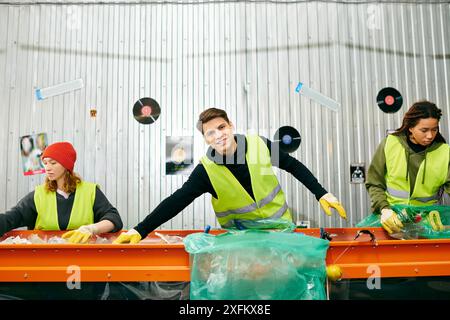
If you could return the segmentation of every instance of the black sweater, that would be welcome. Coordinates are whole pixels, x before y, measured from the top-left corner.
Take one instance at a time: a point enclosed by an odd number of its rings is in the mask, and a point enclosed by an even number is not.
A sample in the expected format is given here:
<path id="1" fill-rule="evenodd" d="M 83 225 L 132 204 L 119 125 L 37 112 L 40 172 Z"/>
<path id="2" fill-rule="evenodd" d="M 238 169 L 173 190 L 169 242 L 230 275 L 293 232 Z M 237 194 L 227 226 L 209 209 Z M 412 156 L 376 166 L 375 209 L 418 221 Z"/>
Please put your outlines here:
<path id="1" fill-rule="evenodd" d="M 174 217 L 198 197 L 207 192 L 217 199 L 217 196 L 205 169 L 200 162 L 194 169 L 188 179 L 182 186 L 170 196 L 164 200 L 141 222 L 135 228 L 144 239 L 152 230 Z M 226 166 L 249 194 L 254 199 L 249 170 L 245 159 L 246 147 L 246 141 L 245 136 L 239 135 L 234 135 L 238 146 L 234 155 L 227 159 L 218 154 L 210 147 L 207 153 L 208 158 L 218 164 Z M 270 153 L 273 165 L 290 173 L 301 182 L 315 195 L 317 200 L 327 193 L 311 172 L 299 161 L 288 154 L 280 151 L 278 159 L 272 153 L 272 145 L 271 141 L 263 137 L 261 137 L 266 143 Z"/>
<path id="2" fill-rule="evenodd" d="M 37 217 L 37 211 L 34 199 L 34 191 L 32 191 L 19 201 L 17 205 L 4 214 L 0 214 L 0 236 L 13 229 L 21 227 L 26 227 L 29 229 L 34 229 Z M 116 232 L 122 229 L 123 225 L 121 218 L 116 208 L 112 206 L 106 197 L 97 186 L 93 209 L 94 213 L 94 223 L 104 220 L 110 220 L 114 225 L 112 232 Z M 75 195 L 75 191 L 66 199 L 58 193 L 56 193 L 57 202 L 58 222 L 61 230 L 66 230 L 68 224 L 74 201 Z"/>

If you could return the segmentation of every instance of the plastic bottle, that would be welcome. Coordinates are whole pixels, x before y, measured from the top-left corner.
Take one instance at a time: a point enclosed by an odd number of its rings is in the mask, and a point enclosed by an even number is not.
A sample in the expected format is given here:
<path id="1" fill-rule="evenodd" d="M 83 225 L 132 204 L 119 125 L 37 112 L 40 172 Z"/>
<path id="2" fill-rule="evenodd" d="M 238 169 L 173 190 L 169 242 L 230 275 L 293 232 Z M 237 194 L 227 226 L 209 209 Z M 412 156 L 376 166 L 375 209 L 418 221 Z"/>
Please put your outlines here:
<path id="1" fill-rule="evenodd" d="M 301 82 L 299 82 L 295 90 L 303 95 L 323 105 L 336 112 L 338 112 L 341 104 L 317 91 L 306 86 Z"/>
<path id="2" fill-rule="evenodd" d="M 39 87 L 35 92 L 37 100 L 41 100 L 54 96 L 66 93 L 74 90 L 81 89 L 83 86 L 83 81 L 82 79 L 79 79 L 75 80 L 59 84 L 45 88 L 40 89 Z"/>

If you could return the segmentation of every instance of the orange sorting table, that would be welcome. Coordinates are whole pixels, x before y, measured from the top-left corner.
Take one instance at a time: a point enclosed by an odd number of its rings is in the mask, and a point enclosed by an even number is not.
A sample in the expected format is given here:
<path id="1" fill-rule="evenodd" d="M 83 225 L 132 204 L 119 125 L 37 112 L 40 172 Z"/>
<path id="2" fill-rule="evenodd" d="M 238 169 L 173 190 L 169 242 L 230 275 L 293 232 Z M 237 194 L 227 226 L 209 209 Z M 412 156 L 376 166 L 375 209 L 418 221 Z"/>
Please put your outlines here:
<path id="1" fill-rule="evenodd" d="M 182 243 L 164 243 L 152 232 L 143 242 L 135 245 L 92 244 L 0 244 L 0 282 L 65 282 L 70 274 L 79 269 L 81 281 L 86 282 L 150 281 L 189 281 L 190 276 L 189 261 L 189 254 L 185 251 Z M 370 266 L 379 267 L 381 277 L 411 277 L 444 276 L 450 275 L 450 239 L 393 240 L 380 228 L 367 228 L 376 237 L 374 242 L 368 234 L 363 234 L 354 241 L 355 236 L 362 228 L 326 228 L 325 231 L 332 236 L 326 260 L 327 264 L 337 264 L 343 269 L 343 279 L 368 278 L 372 273 Z M 64 232 L 32 231 L 12 231 L 5 234 L 0 240 L 17 235 L 25 238 L 34 233 L 48 238 L 54 235 L 60 235 Z M 201 230 L 157 230 L 162 234 L 182 237 Z M 307 235 L 320 237 L 320 228 L 295 230 Z M 119 234 L 104 235 L 111 240 Z M 222 232 L 213 230 L 212 234 Z"/>

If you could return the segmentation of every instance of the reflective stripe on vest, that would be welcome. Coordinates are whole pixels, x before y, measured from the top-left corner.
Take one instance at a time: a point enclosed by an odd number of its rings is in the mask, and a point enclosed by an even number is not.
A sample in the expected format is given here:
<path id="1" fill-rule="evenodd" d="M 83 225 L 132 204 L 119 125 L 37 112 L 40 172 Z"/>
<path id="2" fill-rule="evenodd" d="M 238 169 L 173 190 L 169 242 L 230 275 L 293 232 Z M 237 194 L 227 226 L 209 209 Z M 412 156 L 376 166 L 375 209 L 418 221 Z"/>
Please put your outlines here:
<path id="1" fill-rule="evenodd" d="M 270 220 L 272 221 L 276 220 L 281 219 L 284 214 L 288 213 L 291 214 L 289 212 L 287 203 L 285 201 L 285 203 L 276 213 L 271 216 L 267 218 L 257 220 L 261 222 Z M 240 219 L 232 219 L 234 220 L 229 220 L 224 227 L 232 227 L 235 225 L 234 221 L 238 220 L 239 222 L 243 220 Z M 282 220 L 291 221 L 288 219 L 284 219 Z"/>
<path id="2" fill-rule="evenodd" d="M 222 227 L 228 227 L 232 226 L 234 220 L 260 221 L 264 220 L 281 219 L 285 221 L 292 221 L 292 217 L 283 192 L 277 178 L 273 172 L 271 162 L 270 153 L 264 141 L 258 136 L 251 136 L 246 136 L 247 144 L 247 149 L 246 158 L 255 199 L 253 199 L 229 170 L 223 165 L 218 165 L 204 156 L 200 160 L 204 167 L 215 191 L 217 195 L 217 199 L 212 197 L 211 201 L 215 212 L 219 222 Z"/>
<path id="3" fill-rule="evenodd" d="M 76 229 L 83 225 L 92 224 L 94 221 L 94 216 L 93 207 L 95 200 L 96 188 L 97 184 L 86 182 L 80 182 L 77 186 L 73 205 L 68 225 L 66 229 L 69 230 Z M 34 199 L 35 205 L 38 213 L 35 225 L 35 229 L 44 230 L 60 230 L 58 219 L 56 193 L 47 191 L 44 184 L 35 187 Z"/>
<path id="4" fill-rule="evenodd" d="M 449 160 L 449 145 L 443 144 L 434 150 L 425 154 L 426 158 L 420 165 L 416 177 L 413 194 L 410 191 L 410 182 L 407 178 L 407 172 L 408 168 L 407 163 L 406 152 L 398 137 L 393 135 L 389 135 L 386 140 L 385 150 L 386 166 L 386 194 L 388 202 L 392 205 L 397 204 L 422 205 L 430 205 L 436 203 L 439 199 L 439 189 L 445 182 L 447 177 Z M 425 183 L 421 184 L 424 177 L 424 172 L 426 172 Z"/>
<path id="5" fill-rule="evenodd" d="M 388 187 L 387 189 L 387 193 L 388 193 L 393 197 L 404 199 L 407 201 L 410 197 L 409 196 L 409 192 L 400 190 L 396 190 Z M 433 200 L 439 200 L 439 193 L 436 193 L 436 194 L 429 197 L 420 197 L 412 198 L 410 199 L 416 200 L 422 202 L 427 202 Z"/>
<path id="6" fill-rule="evenodd" d="M 278 184 L 273 191 L 269 193 L 269 195 L 257 203 L 253 203 L 247 206 L 240 208 L 223 212 L 216 212 L 216 216 L 219 217 L 225 217 L 230 214 L 241 214 L 250 212 L 271 202 L 275 197 L 281 189 L 281 186 Z"/>

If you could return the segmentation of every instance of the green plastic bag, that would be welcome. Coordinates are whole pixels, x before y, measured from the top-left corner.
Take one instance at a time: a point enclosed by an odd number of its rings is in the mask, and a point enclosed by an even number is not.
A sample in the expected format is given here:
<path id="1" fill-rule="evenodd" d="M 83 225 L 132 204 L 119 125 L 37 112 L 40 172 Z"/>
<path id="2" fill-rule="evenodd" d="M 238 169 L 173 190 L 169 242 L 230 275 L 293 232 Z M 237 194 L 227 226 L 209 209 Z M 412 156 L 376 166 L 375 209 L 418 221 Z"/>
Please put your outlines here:
<path id="1" fill-rule="evenodd" d="M 189 234 L 184 240 L 185 250 L 190 253 L 191 261 L 190 299 L 195 300 L 260 300 L 317 300 L 326 299 L 325 288 L 326 271 L 325 260 L 328 245 L 328 241 L 308 236 L 298 233 L 290 233 L 259 230 L 246 230 L 225 233 L 215 236 L 210 234 L 202 233 Z"/>
<path id="2" fill-rule="evenodd" d="M 380 214 L 376 213 L 371 213 L 358 223 L 357 222 L 356 227 L 380 227 L 382 226 L 380 220 Z"/>
<path id="3" fill-rule="evenodd" d="M 401 232 L 392 234 L 389 236 L 400 239 L 417 239 L 419 238 L 434 239 L 450 238 L 450 228 L 442 231 L 433 230 L 432 226 L 428 218 L 429 213 L 432 211 L 438 211 L 440 216 L 441 221 L 444 226 L 450 226 L 450 206 L 437 205 L 429 206 L 394 205 L 390 208 L 396 212 L 404 227 L 402 228 Z M 381 227 L 380 214 L 372 213 L 356 225 L 358 227 Z"/>
<path id="4" fill-rule="evenodd" d="M 270 229 L 283 232 L 292 232 L 296 229 L 296 225 L 293 222 L 279 218 L 280 219 L 272 219 L 250 220 L 233 220 L 233 224 L 229 227 L 223 229 L 231 231 L 239 230 L 252 229 L 258 229 L 258 230 L 262 229 L 266 230 Z"/>

